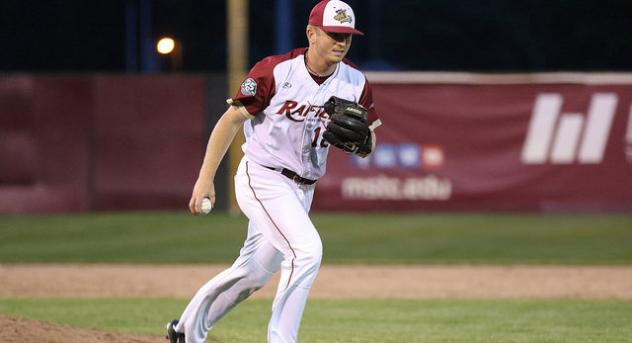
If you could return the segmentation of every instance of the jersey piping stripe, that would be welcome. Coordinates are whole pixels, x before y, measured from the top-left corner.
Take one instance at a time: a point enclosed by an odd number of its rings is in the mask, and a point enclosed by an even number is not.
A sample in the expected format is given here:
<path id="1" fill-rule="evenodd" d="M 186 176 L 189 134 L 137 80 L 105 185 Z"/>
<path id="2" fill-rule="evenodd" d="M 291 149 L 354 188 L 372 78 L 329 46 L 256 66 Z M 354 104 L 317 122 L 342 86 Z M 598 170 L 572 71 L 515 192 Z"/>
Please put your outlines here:
<path id="1" fill-rule="evenodd" d="M 258 198 L 254 189 L 251 184 L 251 179 L 249 173 L 249 165 L 247 160 L 246 163 L 246 174 L 248 178 L 248 183 L 251 190 L 255 198 L 259 203 L 269 219 L 272 223 L 276 229 L 286 242 L 291 251 L 293 255 L 291 262 L 291 270 L 289 278 L 285 288 L 288 289 L 293 274 L 294 268 L 294 261 L 296 258 L 296 254 L 289 241 L 272 218 L 260 199 Z"/>

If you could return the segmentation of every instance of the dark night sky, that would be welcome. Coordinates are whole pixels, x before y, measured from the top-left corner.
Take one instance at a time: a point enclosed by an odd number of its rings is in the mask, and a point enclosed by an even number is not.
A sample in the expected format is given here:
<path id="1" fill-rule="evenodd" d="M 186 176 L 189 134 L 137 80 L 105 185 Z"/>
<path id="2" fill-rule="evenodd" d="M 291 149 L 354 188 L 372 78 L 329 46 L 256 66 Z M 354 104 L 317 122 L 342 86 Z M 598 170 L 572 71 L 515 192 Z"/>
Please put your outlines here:
<path id="1" fill-rule="evenodd" d="M 349 57 L 365 69 L 490 71 L 540 71 L 563 70 L 594 71 L 632 71 L 632 19 L 632 1 L 532 0 L 517 1 L 497 0 L 459 1 L 433 0 L 365 0 L 348 2 L 355 8 L 359 28 L 368 34 L 355 40 Z M 99 1 L 72 0 L 44 1 L 3 0 L 0 4 L 0 41 L 4 42 L 0 60 L 0 69 L 4 71 L 34 71 L 38 72 L 89 71 L 125 72 L 125 0 Z M 179 0 L 155 0 L 153 4 L 153 37 L 171 33 L 183 42 L 183 70 L 194 72 L 224 71 L 226 64 L 226 10 L 224 1 Z M 250 64 L 265 56 L 274 53 L 274 1 L 250 1 Z M 293 38 L 296 46 L 305 46 L 304 26 L 314 1 L 295 1 Z"/>

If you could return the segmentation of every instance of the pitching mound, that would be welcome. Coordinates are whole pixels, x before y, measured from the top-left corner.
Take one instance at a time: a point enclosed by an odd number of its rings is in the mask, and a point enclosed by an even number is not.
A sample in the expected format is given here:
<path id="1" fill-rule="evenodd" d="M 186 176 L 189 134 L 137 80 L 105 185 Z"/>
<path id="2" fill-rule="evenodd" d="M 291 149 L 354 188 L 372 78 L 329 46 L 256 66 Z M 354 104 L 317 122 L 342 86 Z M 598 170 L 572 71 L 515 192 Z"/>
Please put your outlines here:
<path id="1" fill-rule="evenodd" d="M 87 329 L 78 328 L 70 326 L 38 321 L 14 318 L 6 316 L 0 315 L 0 333 L 2 342 L 7 343 L 40 343 L 44 342 L 49 343 L 166 343 L 165 337 L 145 337 Z"/>

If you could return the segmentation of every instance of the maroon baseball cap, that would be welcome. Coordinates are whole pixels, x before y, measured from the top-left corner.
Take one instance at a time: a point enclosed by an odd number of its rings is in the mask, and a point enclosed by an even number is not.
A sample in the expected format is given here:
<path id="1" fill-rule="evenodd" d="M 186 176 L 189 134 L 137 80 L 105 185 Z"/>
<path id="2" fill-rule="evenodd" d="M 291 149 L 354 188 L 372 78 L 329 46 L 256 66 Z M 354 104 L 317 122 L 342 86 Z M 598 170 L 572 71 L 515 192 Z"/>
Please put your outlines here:
<path id="1" fill-rule="evenodd" d="M 355 15 L 352 8 L 344 2 L 339 0 L 323 0 L 314 6 L 310 14 L 308 24 L 319 27 L 325 31 L 337 33 L 346 33 L 358 35 L 365 35 L 360 31 L 355 29 Z"/>

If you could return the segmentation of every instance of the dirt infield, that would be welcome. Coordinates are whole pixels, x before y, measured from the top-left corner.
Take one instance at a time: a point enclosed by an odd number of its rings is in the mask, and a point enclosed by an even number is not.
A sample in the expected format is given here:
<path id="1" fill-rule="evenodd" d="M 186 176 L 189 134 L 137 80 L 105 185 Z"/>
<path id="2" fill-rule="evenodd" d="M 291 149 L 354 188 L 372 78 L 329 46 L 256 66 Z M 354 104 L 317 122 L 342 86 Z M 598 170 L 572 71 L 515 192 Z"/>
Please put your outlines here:
<path id="1" fill-rule="evenodd" d="M 632 299 L 632 267 L 623 266 L 370 266 L 323 266 L 309 297 L 325 299 L 358 298 L 538 298 L 619 299 Z M 187 265 L 165 266 L 137 265 L 0 265 L 0 297 L 166 297 L 189 298 L 203 283 L 226 267 L 214 265 Z M 274 295 L 276 279 L 253 296 L 260 298 L 270 298 Z"/>
<path id="2" fill-rule="evenodd" d="M 632 299 L 632 267 L 621 266 L 396 266 L 323 266 L 311 293 L 311 298 L 331 299 L 368 298 L 428 299 L 435 298 L 563 298 L 588 299 Z M 21 297 L 91 297 L 166 297 L 189 298 L 203 283 L 226 267 L 197 265 L 161 266 L 137 265 L 0 265 L 0 297 L 6 298 Z M 0 315 L 0 335 L 2 342 L 39 343 L 132 343 L 167 342 L 163 337 L 141 337 L 83 329 L 43 322 L 12 318 Z M 260 298 L 272 298 L 277 280 L 273 281 L 253 296 Z"/>
<path id="3" fill-rule="evenodd" d="M 39 321 L 14 318 L 0 315 L 0 330 L 2 342 L 7 343 L 163 343 L 167 342 L 164 338 L 158 337 L 146 337 L 84 329 L 63 325 Z"/>

